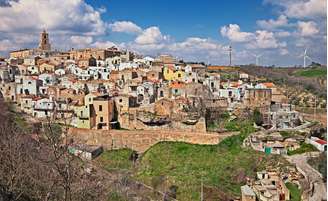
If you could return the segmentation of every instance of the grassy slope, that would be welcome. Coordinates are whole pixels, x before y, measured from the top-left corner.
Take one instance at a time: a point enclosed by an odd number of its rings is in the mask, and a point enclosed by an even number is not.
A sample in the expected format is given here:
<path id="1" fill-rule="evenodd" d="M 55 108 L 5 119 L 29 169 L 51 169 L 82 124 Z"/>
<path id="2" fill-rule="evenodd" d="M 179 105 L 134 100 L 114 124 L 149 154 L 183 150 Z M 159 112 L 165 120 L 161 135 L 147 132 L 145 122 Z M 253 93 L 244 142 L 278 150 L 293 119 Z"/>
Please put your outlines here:
<path id="1" fill-rule="evenodd" d="M 278 156 L 272 155 L 267 156 L 264 153 L 241 147 L 242 142 L 245 137 L 254 130 L 250 122 L 243 122 L 238 124 L 231 123 L 232 130 L 240 130 L 242 134 L 227 138 L 217 145 L 196 145 L 179 142 L 165 142 L 159 143 L 150 148 L 142 157 L 138 166 L 134 168 L 129 158 L 133 150 L 125 149 L 110 151 L 105 151 L 100 157 L 96 159 L 106 170 L 111 171 L 121 169 L 130 170 L 135 174 L 135 178 L 151 186 L 155 184 L 160 187 L 174 185 L 178 186 L 177 200 L 198 200 L 200 195 L 200 190 L 201 178 L 203 178 L 204 185 L 208 187 L 213 187 L 231 196 L 240 196 L 240 186 L 245 184 L 245 177 L 255 177 L 256 171 L 261 170 L 269 164 L 272 166 L 283 166 L 286 162 Z"/>
<path id="2" fill-rule="evenodd" d="M 300 148 L 297 149 L 293 151 L 288 151 L 288 155 L 302 154 L 303 153 L 309 152 L 318 151 L 314 146 L 310 144 L 302 143 L 300 147 Z"/>
<path id="3" fill-rule="evenodd" d="M 301 192 L 298 188 L 297 185 L 296 185 L 292 183 L 286 183 L 286 187 L 289 189 L 291 198 L 290 201 L 301 201 Z"/>
<path id="4" fill-rule="evenodd" d="M 278 165 L 280 160 L 275 156 L 266 156 L 262 153 L 240 147 L 243 140 L 249 133 L 255 130 L 249 125 L 242 124 L 241 135 L 231 137 L 224 140 L 218 145 L 194 145 L 177 142 L 163 142 L 154 146 L 146 152 L 142 158 L 136 177 L 146 183 L 152 186 L 152 180 L 157 177 L 166 176 L 166 186 L 173 185 L 178 185 L 178 200 L 198 200 L 200 195 L 200 188 L 201 178 L 203 178 L 204 185 L 215 187 L 230 195 L 240 196 L 240 186 L 244 184 L 245 180 L 245 176 L 254 177 L 257 170 L 263 169 L 266 164 Z"/>
<path id="5" fill-rule="evenodd" d="M 312 68 L 308 69 L 305 69 L 299 70 L 294 73 L 295 76 L 310 77 L 326 77 L 327 73 L 327 69 L 325 68 Z"/>
<path id="6" fill-rule="evenodd" d="M 96 160 L 96 162 L 100 163 L 101 166 L 105 169 L 109 171 L 116 170 L 128 170 L 132 168 L 133 166 L 133 164 L 131 160 L 129 160 L 131 153 L 132 155 L 132 150 L 128 149 L 122 149 L 118 150 L 104 151 Z"/>

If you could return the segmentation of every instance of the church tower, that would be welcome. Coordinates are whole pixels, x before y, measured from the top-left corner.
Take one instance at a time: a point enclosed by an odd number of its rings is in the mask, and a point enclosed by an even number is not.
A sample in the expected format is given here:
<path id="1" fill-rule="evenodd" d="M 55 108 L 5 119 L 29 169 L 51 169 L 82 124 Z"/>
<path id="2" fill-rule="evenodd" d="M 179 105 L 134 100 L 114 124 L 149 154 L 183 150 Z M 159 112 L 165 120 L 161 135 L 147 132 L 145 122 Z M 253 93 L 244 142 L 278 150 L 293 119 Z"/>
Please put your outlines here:
<path id="1" fill-rule="evenodd" d="M 49 40 L 49 36 L 47 32 L 44 29 L 43 31 L 40 35 L 40 38 L 39 49 L 43 51 L 50 51 L 51 47 Z"/>

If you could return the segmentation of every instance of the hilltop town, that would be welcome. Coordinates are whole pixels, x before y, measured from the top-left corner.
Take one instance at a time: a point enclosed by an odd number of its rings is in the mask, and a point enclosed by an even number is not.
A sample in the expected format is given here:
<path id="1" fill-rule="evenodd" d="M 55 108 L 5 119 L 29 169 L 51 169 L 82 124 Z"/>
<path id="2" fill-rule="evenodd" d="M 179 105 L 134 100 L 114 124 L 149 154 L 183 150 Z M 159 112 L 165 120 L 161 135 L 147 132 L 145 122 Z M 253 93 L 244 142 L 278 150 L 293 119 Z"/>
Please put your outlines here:
<path id="1" fill-rule="evenodd" d="M 39 142 L 50 137 L 42 135 L 47 125 L 60 126 L 62 135 L 70 153 L 94 165 L 94 169 L 101 171 L 107 168 L 106 153 L 115 158 L 112 151 L 131 150 L 127 155 L 132 158 L 126 167 L 134 180 L 158 190 L 154 200 L 164 196 L 164 200 L 192 200 L 207 193 L 208 197 L 203 200 L 240 200 L 244 201 L 267 200 L 295 200 L 295 191 L 311 200 L 326 199 L 322 187 L 326 179 L 321 173 L 308 165 L 306 161 L 326 152 L 325 126 L 306 118 L 291 102 L 284 89 L 273 82 L 256 76 L 240 66 L 227 66 L 209 65 L 202 62 L 186 62 L 169 55 L 160 55 L 156 57 L 144 56 L 128 50 L 121 50 L 116 47 L 76 49 L 65 51 L 52 50 L 48 33 L 44 30 L 40 34 L 39 46 L 34 49 L 23 49 L 10 52 L 9 58 L 0 58 L 0 94 L 2 100 L 9 103 L 15 113 L 22 117 L 31 129 L 29 135 Z M 152 149 L 160 153 L 173 153 L 177 150 L 186 151 L 185 159 L 192 159 L 187 165 L 183 160 L 168 167 L 161 160 L 169 162 L 168 154 L 156 158 L 151 153 Z M 184 183 L 181 171 L 188 167 L 199 167 L 205 157 L 213 158 L 212 162 L 202 170 L 196 168 L 193 179 Z M 128 191 L 135 192 L 133 199 L 128 196 L 124 199 L 137 200 L 151 192 L 145 188 L 142 194 L 127 184 Z M 197 189 L 201 171 L 205 171 L 205 190 Z M 167 179 L 170 187 L 165 186 L 161 178 L 164 173 L 170 175 Z M 193 150 L 192 146 L 199 146 L 194 154 L 188 155 L 187 150 Z M 236 156 L 238 160 L 230 158 L 232 164 L 222 159 Z M 224 172 L 224 168 L 231 168 L 231 176 Z M 178 142 L 178 148 L 173 147 L 173 142 Z M 229 181 L 222 179 L 225 173 Z M 228 164 L 219 168 L 221 162 Z M 248 164 L 257 162 L 253 167 Z M 211 146 L 217 151 L 211 151 Z M 113 168 L 125 169 L 118 166 Z"/>

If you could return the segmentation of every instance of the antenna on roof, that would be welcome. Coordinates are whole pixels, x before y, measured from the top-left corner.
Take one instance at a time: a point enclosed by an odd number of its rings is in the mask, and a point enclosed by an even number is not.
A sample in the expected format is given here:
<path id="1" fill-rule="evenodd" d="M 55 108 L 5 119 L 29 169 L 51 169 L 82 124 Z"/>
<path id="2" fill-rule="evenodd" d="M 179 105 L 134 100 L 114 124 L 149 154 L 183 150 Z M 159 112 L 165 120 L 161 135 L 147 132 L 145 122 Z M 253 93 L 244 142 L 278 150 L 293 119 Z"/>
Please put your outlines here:
<path id="1" fill-rule="evenodd" d="M 229 47 L 228 52 L 229 50 L 229 66 L 233 65 L 232 64 L 232 47 L 230 43 Z"/>

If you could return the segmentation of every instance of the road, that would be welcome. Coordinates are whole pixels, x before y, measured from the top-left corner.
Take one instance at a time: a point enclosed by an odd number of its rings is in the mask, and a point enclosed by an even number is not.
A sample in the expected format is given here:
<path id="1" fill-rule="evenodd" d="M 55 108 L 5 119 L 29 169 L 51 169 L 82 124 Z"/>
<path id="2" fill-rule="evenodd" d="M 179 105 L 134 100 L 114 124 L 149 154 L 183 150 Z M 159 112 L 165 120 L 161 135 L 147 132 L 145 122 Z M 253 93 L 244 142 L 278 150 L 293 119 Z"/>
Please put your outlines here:
<path id="1" fill-rule="evenodd" d="M 299 169 L 304 172 L 301 174 L 305 174 L 310 184 L 311 188 L 305 195 L 303 193 L 303 200 L 310 201 L 318 201 L 327 200 L 327 196 L 326 194 L 327 192 L 326 185 L 323 180 L 321 174 L 307 163 L 307 159 L 310 157 L 309 153 L 308 153 L 303 154 L 290 156 L 286 156 L 286 159 L 290 162 L 296 165 L 298 169 Z"/>

